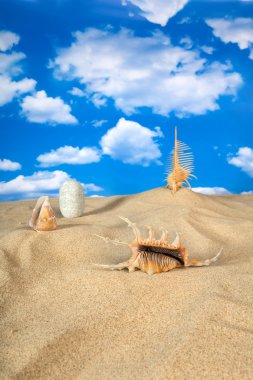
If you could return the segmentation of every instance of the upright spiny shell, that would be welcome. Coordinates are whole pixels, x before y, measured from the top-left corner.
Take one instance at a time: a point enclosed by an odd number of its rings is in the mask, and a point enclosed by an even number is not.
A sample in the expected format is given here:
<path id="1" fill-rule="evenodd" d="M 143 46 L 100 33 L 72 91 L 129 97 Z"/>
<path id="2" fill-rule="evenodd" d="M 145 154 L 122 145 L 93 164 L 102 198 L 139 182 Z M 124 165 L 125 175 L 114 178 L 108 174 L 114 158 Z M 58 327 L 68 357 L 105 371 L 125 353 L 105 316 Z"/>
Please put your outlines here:
<path id="1" fill-rule="evenodd" d="M 64 217 L 69 218 L 73 218 L 82 216 L 84 212 L 84 191 L 81 183 L 75 180 L 71 179 L 64 182 L 60 189 L 59 199 L 60 207 L 61 212 Z"/>
<path id="2" fill-rule="evenodd" d="M 190 184 L 188 180 L 192 177 L 196 178 L 192 173 L 194 168 L 193 161 L 193 156 L 190 149 L 186 144 L 182 142 L 177 139 L 177 129 L 175 126 L 175 134 L 174 149 L 172 154 L 170 155 L 169 160 L 167 182 L 167 187 L 174 193 L 182 188 L 184 182 L 191 188 Z"/>
<path id="3" fill-rule="evenodd" d="M 44 196 L 39 198 L 34 209 L 33 208 L 32 216 L 29 222 L 29 226 L 33 228 L 36 231 L 48 231 L 55 230 L 57 227 L 56 217 L 55 216 L 52 208 L 50 204 L 48 196 Z"/>

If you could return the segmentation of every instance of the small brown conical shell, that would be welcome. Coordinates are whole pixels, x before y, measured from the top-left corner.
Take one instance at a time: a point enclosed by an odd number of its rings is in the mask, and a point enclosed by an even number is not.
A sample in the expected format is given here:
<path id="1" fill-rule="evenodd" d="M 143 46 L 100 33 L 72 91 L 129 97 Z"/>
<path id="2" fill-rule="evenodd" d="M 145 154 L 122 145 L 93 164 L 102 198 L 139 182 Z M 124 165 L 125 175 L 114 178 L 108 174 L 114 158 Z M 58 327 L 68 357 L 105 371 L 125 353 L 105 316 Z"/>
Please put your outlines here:
<path id="1" fill-rule="evenodd" d="M 29 226 L 33 228 L 36 231 L 48 231 L 55 230 L 57 227 L 56 217 L 55 216 L 52 208 L 50 204 L 48 196 L 44 196 L 39 198 L 34 209 L 33 210 L 32 216 L 29 222 Z"/>

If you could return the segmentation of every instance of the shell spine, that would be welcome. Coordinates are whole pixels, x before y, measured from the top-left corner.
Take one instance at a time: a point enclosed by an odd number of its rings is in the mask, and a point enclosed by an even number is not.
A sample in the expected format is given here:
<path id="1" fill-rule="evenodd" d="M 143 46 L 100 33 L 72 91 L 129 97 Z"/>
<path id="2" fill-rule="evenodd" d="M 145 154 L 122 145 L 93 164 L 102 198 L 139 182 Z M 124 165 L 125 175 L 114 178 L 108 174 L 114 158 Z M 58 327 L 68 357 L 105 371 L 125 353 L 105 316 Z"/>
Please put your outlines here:
<path id="1" fill-rule="evenodd" d="M 168 172 L 167 181 L 167 187 L 174 193 L 180 189 L 185 182 L 189 187 L 191 187 L 188 179 L 191 177 L 195 177 L 192 173 L 194 168 L 193 161 L 193 156 L 190 147 L 184 143 L 178 140 L 177 135 L 177 127 L 175 127 L 174 148 L 173 152 L 169 158 Z"/>

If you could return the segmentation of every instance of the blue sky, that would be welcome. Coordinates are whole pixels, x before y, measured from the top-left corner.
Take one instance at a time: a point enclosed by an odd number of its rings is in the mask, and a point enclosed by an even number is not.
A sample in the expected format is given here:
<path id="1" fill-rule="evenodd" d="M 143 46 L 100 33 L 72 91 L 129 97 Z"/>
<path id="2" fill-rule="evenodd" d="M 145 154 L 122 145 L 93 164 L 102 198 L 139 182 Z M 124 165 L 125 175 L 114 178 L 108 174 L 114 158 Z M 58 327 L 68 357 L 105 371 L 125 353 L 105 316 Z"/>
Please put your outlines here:
<path id="1" fill-rule="evenodd" d="M 57 196 L 60 185 L 70 177 L 83 182 L 87 196 L 106 196 L 135 193 L 164 185 L 166 161 L 173 146 L 174 125 L 178 125 L 179 139 L 191 146 L 195 159 L 195 178 L 190 182 L 193 188 L 206 194 L 243 193 L 253 191 L 253 90 L 253 1 L 132 0 L 1 0 L 0 5 L 0 118 L 1 122 L 0 157 L 0 200 L 13 200 L 35 198 L 41 195 Z"/>

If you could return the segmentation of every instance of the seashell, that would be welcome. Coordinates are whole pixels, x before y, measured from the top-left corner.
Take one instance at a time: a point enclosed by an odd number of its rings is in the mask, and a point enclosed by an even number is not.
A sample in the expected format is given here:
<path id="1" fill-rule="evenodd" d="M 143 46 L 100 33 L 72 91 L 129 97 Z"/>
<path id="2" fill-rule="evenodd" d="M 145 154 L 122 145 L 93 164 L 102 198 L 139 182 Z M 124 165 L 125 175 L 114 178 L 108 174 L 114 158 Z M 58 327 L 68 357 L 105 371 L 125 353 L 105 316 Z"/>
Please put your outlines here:
<path id="1" fill-rule="evenodd" d="M 29 226 L 33 228 L 36 231 L 48 231 L 55 230 L 57 227 L 56 217 L 55 216 L 52 208 L 49 201 L 49 197 L 47 196 L 43 196 L 38 199 L 38 200 L 34 209 L 33 208 L 32 216 L 29 222 Z"/>
<path id="2" fill-rule="evenodd" d="M 162 234 L 159 240 L 156 240 L 153 228 L 148 226 L 149 235 L 147 239 L 143 239 L 140 234 L 140 232 L 135 223 L 133 223 L 128 219 L 123 217 L 119 217 L 123 220 L 131 227 L 135 235 L 135 239 L 130 243 L 123 242 L 117 239 L 113 240 L 99 235 L 95 235 L 101 238 L 106 242 L 110 242 L 116 245 L 125 245 L 130 248 L 132 255 L 129 260 L 115 265 L 95 265 L 103 268 L 107 268 L 113 270 L 121 270 L 125 268 L 132 272 L 138 269 L 151 275 L 157 273 L 166 272 L 176 268 L 196 266 L 205 266 L 209 265 L 217 260 L 223 249 L 220 250 L 216 256 L 210 259 L 202 261 L 194 259 L 190 259 L 188 256 L 188 251 L 181 244 L 179 235 L 177 234 L 175 239 L 170 245 L 167 240 L 168 232 L 169 231 L 162 229 Z"/>
<path id="3" fill-rule="evenodd" d="M 59 199 L 60 207 L 61 212 L 64 217 L 69 218 L 73 218 L 82 216 L 84 212 L 84 191 L 81 183 L 75 180 L 71 179 L 64 182 L 60 189 Z"/>
<path id="4" fill-rule="evenodd" d="M 170 155 L 168 165 L 167 187 L 174 193 L 182 188 L 184 182 L 191 188 L 190 184 L 188 179 L 193 178 L 197 178 L 192 173 L 194 169 L 193 156 L 190 148 L 186 144 L 182 142 L 177 139 L 177 129 L 175 126 L 174 149 Z"/>

